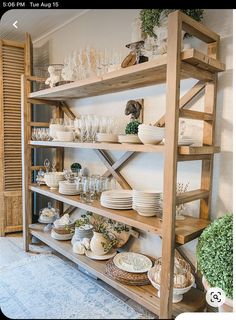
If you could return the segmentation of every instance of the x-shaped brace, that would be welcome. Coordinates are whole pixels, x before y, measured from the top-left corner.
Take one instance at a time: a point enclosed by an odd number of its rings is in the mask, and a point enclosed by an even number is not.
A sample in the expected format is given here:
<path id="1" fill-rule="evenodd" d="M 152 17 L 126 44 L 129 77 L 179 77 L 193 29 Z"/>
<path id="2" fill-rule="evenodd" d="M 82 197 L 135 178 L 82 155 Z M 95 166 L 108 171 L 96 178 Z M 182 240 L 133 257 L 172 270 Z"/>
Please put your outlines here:
<path id="1" fill-rule="evenodd" d="M 119 171 L 126 162 L 131 159 L 132 156 L 134 156 L 135 152 L 131 152 L 129 151 L 124 153 L 121 158 L 114 162 L 113 160 L 105 150 L 94 150 L 94 151 L 103 163 L 107 168 L 108 170 L 104 173 L 103 177 L 109 177 L 111 174 L 121 186 L 124 189 L 132 189 L 131 187 Z"/>

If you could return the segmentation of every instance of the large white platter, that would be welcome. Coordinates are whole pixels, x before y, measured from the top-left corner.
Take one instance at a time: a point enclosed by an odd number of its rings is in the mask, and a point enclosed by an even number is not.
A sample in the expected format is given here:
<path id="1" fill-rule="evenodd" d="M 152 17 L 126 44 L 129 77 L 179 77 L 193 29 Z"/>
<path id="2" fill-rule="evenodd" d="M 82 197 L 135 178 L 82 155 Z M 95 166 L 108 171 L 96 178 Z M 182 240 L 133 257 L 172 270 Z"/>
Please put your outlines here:
<path id="1" fill-rule="evenodd" d="M 121 269 L 128 272 L 135 273 L 142 273 L 146 272 L 152 268 L 152 262 L 149 258 L 144 255 L 138 253 L 130 252 L 121 252 L 123 253 L 119 253 L 114 257 L 113 261 L 116 266 Z"/>

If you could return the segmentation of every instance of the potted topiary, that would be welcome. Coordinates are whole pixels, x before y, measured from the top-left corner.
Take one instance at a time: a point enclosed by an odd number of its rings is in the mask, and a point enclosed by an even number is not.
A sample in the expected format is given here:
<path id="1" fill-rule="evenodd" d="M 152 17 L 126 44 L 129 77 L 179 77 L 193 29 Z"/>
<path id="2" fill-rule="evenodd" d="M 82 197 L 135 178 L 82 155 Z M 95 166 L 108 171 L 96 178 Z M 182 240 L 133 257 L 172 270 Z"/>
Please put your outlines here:
<path id="1" fill-rule="evenodd" d="M 233 218 L 232 214 L 227 214 L 217 219 L 206 228 L 200 236 L 197 248 L 197 259 L 198 267 L 203 276 L 203 285 L 207 291 L 210 287 L 217 287 L 222 289 L 226 295 L 226 300 L 224 305 L 218 309 L 221 311 L 228 311 L 232 310 L 233 286 Z"/>
<path id="2" fill-rule="evenodd" d="M 176 10 L 179 10 L 183 12 L 187 15 L 198 21 L 201 21 L 203 14 L 204 9 L 143 9 L 140 11 L 141 27 L 142 31 L 147 35 L 144 45 L 144 51 L 145 55 L 149 56 L 150 58 L 156 55 L 161 55 L 167 52 L 168 25 L 168 14 Z M 182 49 L 184 49 L 183 39 L 186 37 L 187 33 L 184 31 L 182 31 Z M 185 43 L 186 49 L 191 47 L 190 43 L 186 44 Z"/>
<path id="3" fill-rule="evenodd" d="M 204 9 L 142 9 L 140 10 L 141 28 L 143 32 L 144 32 L 151 37 L 156 37 L 156 35 L 153 30 L 155 26 L 159 26 L 160 25 L 160 21 L 163 16 L 164 15 L 168 16 L 168 14 L 176 10 L 179 10 L 197 21 L 201 21 L 203 17 Z"/>

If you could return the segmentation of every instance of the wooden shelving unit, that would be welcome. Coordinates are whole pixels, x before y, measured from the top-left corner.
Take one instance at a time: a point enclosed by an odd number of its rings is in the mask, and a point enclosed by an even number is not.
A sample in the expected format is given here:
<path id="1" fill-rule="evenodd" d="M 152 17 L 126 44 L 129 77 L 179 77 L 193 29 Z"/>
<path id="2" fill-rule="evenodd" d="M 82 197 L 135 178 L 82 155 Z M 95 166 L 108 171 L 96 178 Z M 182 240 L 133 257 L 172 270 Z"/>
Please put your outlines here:
<path id="1" fill-rule="evenodd" d="M 170 14 L 168 20 L 168 44 L 167 55 L 160 56 L 158 59 L 106 74 L 102 77 L 91 78 L 32 93 L 28 90 L 30 81 L 39 79 L 23 76 L 22 81 L 22 105 L 24 144 L 23 152 L 24 158 L 23 170 L 24 174 L 24 193 L 23 198 L 25 251 L 29 250 L 30 234 L 35 236 L 71 260 L 87 269 L 103 280 L 141 304 L 164 319 L 169 319 L 182 312 L 203 311 L 205 304 L 204 294 L 199 290 L 194 288 L 185 295 L 183 302 L 172 304 L 174 257 L 175 247 L 186 243 L 198 237 L 209 223 L 209 217 L 211 201 L 213 155 L 221 150 L 214 144 L 215 113 L 217 84 L 217 72 L 224 71 L 225 67 L 218 59 L 219 36 L 201 24 L 178 11 Z M 56 241 L 37 224 L 32 226 L 31 205 L 31 195 L 35 192 L 57 200 L 60 207 L 65 203 L 77 208 L 88 210 L 98 214 L 127 224 L 140 230 L 155 234 L 162 238 L 162 253 L 161 300 L 157 298 L 155 289 L 151 286 L 138 287 L 124 285 L 108 277 L 105 273 L 104 262 L 91 260 L 84 256 L 73 254 L 70 242 Z M 58 116 L 63 117 L 64 113 L 70 118 L 74 120 L 74 115 L 66 103 L 67 99 L 95 96 L 153 85 L 160 83 L 167 83 L 166 108 L 166 113 L 156 124 L 166 127 L 165 132 L 165 145 L 138 145 L 99 143 L 58 142 L 50 141 L 30 141 L 31 135 L 31 128 L 35 126 L 48 126 L 48 123 L 33 123 L 31 119 L 31 104 L 46 104 L 56 107 Z M 86 148 L 94 151 L 107 168 L 104 176 L 112 175 L 124 189 L 132 188 L 119 171 L 138 152 L 163 153 L 164 157 L 164 167 L 163 216 L 161 220 L 156 217 L 143 217 L 133 210 L 115 210 L 104 208 L 97 200 L 90 204 L 82 203 L 78 196 L 65 196 L 44 186 L 39 187 L 31 182 L 32 171 L 40 168 L 40 166 L 31 166 L 31 151 L 35 148 L 56 148 L 57 170 L 63 170 L 63 148 Z M 202 160 L 201 185 L 199 189 L 190 191 L 177 197 L 176 193 L 177 162 L 182 161 L 193 161 Z M 204 121 L 202 146 L 178 146 L 178 125 L 180 117 Z M 188 216 L 182 221 L 175 221 L 175 213 L 177 204 L 200 200 L 200 207 L 199 218 Z M 182 29 L 203 41 L 207 43 L 207 55 L 193 48 L 181 53 L 181 33 Z M 188 103 L 205 89 L 205 107 L 203 112 L 185 109 Z M 195 78 L 200 81 L 181 98 L 179 90 L 181 79 Z M 114 163 L 106 150 L 117 151 L 124 151 L 123 156 Z"/>

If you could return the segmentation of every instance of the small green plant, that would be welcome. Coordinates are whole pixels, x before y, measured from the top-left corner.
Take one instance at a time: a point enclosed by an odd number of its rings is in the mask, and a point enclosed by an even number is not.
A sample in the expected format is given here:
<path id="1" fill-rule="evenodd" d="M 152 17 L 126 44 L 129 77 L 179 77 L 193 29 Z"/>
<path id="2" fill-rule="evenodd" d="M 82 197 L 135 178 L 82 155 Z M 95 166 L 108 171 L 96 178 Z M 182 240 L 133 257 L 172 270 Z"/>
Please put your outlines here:
<path id="1" fill-rule="evenodd" d="M 210 286 L 214 287 L 218 287 L 222 289 L 225 293 L 228 298 L 233 298 L 233 218 L 232 214 L 228 213 L 222 217 L 218 218 L 205 229 L 199 239 L 197 250 L 197 257 L 198 267 L 201 272 L 205 277 Z"/>
<path id="2" fill-rule="evenodd" d="M 166 13 L 167 15 L 171 12 L 176 10 L 180 10 L 181 11 L 192 18 L 198 21 L 202 21 L 204 9 L 143 9 L 140 11 L 141 27 L 142 31 L 144 32 L 151 37 L 156 37 L 155 32 L 154 34 L 153 29 L 155 26 L 159 26 L 160 22 L 160 19 L 162 12 Z"/>
<path id="3" fill-rule="evenodd" d="M 127 124 L 125 131 L 126 134 L 138 134 L 138 127 L 141 123 L 139 121 L 135 120 L 136 121 L 132 121 Z"/>

